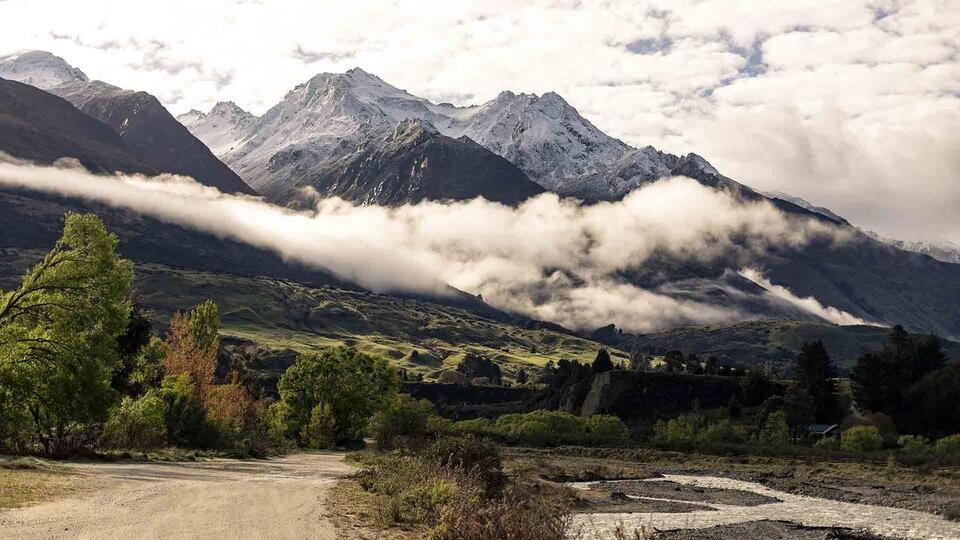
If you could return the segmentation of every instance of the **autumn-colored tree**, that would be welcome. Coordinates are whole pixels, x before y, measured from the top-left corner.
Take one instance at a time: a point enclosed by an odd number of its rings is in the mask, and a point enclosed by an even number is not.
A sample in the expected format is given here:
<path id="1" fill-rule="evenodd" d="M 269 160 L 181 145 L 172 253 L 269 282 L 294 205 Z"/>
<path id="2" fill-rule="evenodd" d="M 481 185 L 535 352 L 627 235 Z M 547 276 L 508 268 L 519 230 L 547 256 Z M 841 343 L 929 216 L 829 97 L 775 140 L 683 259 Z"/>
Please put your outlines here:
<path id="1" fill-rule="evenodd" d="M 168 350 L 163 362 L 166 375 L 188 375 L 196 390 L 198 396 L 204 398 L 213 382 L 219 351 L 219 312 L 216 304 L 212 300 L 208 300 L 198 306 L 188 314 L 178 312 L 172 319 L 167 337 Z"/>
<path id="2" fill-rule="evenodd" d="M 242 432 L 253 427 L 258 418 L 258 408 L 263 404 L 251 396 L 246 387 L 233 377 L 231 383 L 214 385 L 208 387 L 204 400 L 208 420 L 217 424 L 220 428 L 236 433 Z"/>

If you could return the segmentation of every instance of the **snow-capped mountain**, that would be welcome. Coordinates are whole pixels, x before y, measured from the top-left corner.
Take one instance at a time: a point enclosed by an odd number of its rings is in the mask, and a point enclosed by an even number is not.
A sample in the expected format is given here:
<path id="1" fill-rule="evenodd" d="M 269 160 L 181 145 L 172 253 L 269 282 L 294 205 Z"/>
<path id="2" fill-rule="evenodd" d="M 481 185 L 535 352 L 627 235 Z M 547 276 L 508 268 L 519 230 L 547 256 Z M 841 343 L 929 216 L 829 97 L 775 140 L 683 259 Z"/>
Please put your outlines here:
<path id="1" fill-rule="evenodd" d="M 466 137 L 515 164 L 533 181 L 548 190 L 590 201 L 616 199 L 645 183 L 673 173 L 683 158 L 660 152 L 651 147 L 634 148 L 600 131 L 557 94 L 550 92 L 542 96 L 504 92 L 483 105 L 460 107 L 449 104 L 436 104 L 392 86 L 357 67 L 342 74 L 321 73 L 295 88 L 255 122 L 239 108 L 219 112 L 216 122 L 210 120 L 220 105 L 206 115 L 192 110 L 180 120 L 260 193 L 276 192 L 291 180 L 289 173 L 292 168 L 302 170 L 339 160 L 353 153 L 361 142 L 384 140 L 401 121 L 413 119 L 429 123 L 443 135 L 452 138 Z M 686 160 L 686 167 L 700 166 L 704 174 L 720 176 L 703 158 Z"/>
<path id="2" fill-rule="evenodd" d="M 188 175 L 207 185 L 215 187 L 223 192 L 252 194 L 256 193 L 168 112 L 157 98 L 146 92 L 127 90 L 99 81 L 91 81 L 79 70 L 69 65 L 63 59 L 43 51 L 26 51 L 0 58 L 0 70 L 7 78 L 28 84 L 65 99 L 82 112 L 112 128 L 124 142 L 132 155 L 156 171 Z"/>
<path id="3" fill-rule="evenodd" d="M 176 118 L 200 139 L 217 155 L 223 155 L 237 148 L 250 133 L 258 118 L 229 100 L 228 102 L 219 102 L 206 114 L 196 110 L 192 110 Z"/>
<path id="4" fill-rule="evenodd" d="M 38 88 L 45 89 L 65 83 L 89 81 L 88 77 L 80 70 L 70 65 L 62 58 L 45 51 L 29 50 L 23 50 L 8 55 L 0 56 L 0 78 L 18 81 Z"/>
<path id="5" fill-rule="evenodd" d="M 304 168 L 300 161 L 292 161 L 288 173 L 293 181 L 273 184 L 271 189 L 261 192 L 264 196 L 279 203 L 295 206 L 313 202 L 313 197 L 327 198 L 335 196 L 362 204 L 392 206 L 431 200 L 469 200 L 478 197 L 510 205 L 517 204 L 544 191 L 540 186 L 530 181 L 522 171 L 506 159 L 495 154 L 466 137 L 455 139 L 441 134 L 428 122 L 421 120 L 402 120 L 392 133 L 381 139 L 360 142 L 355 152 L 333 162 L 323 162 Z"/>

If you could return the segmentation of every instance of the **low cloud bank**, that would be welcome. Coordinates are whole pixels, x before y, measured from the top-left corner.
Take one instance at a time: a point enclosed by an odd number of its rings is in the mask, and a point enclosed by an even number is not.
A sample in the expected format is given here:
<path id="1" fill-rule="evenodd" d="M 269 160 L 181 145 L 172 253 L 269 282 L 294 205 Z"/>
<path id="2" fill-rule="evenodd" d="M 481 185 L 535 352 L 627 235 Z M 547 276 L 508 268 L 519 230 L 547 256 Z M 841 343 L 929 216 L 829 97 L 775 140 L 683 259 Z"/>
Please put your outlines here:
<path id="1" fill-rule="evenodd" d="M 765 288 L 770 295 L 783 300 L 797 307 L 829 322 L 839 325 L 880 325 L 875 322 L 870 322 L 837 308 L 825 305 L 813 297 L 800 298 L 784 287 L 774 284 L 759 271 L 751 268 L 743 268 L 739 273 L 744 277 Z"/>
<path id="2" fill-rule="evenodd" d="M 789 218 L 767 203 L 743 203 L 682 176 L 661 180 L 634 192 L 621 201 L 584 207 L 547 193 L 514 208 L 482 200 L 451 203 L 430 202 L 393 208 L 355 206 L 339 199 L 324 199 L 311 211 L 291 211 L 251 197 L 226 195 L 183 176 L 165 175 L 151 178 L 135 175 L 96 176 L 69 164 L 46 167 L 0 158 L 0 184 L 94 200 L 274 251 L 284 257 L 327 269 L 341 277 L 375 291 L 446 294 L 446 284 L 477 294 L 496 307 L 580 329 L 590 329 L 613 322 L 627 331 L 648 332 L 682 324 L 718 323 L 746 317 L 734 309 L 675 298 L 626 283 L 618 273 L 641 266 L 655 255 L 681 260 L 708 261 L 721 257 L 747 260 L 770 245 L 800 246 L 817 236 L 835 236 L 836 230 L 817 221 Z M 798 299 L 795 303 L 832 322 L 860 319 L 810 299 Z M 778 297 L 784 293 L 763 285 Z"/>

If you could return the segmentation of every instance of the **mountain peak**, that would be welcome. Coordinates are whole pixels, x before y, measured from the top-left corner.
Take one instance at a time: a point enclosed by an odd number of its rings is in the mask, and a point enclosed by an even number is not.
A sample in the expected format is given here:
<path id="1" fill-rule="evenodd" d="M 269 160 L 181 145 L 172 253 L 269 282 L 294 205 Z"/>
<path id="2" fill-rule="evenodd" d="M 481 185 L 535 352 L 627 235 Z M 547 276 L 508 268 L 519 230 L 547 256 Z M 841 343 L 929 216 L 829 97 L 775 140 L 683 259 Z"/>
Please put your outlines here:
<path id="1" fill-rule="evenodd" d="M 253 115 L 242 108 L 232 101 L 220 101 L 214 105 L 206 116 L 246 117 L 253 117 Z"/>
<path id="2" fill-rule="evenodd" d="M 355 78 L 359 78 L 374 79 L 380 81 L 379 77 L 373 75 L 359 67 L 351 68 L 345 72 L 345 75 Z"/>
<path id="3" fill-rule="evenodd" d="M 439 130 L 428 121 L 421 119 L 408 118 L 400 121 L 394 130 L 392 137 L 400 145 L 418 143 L 435 135 L 439 134 Z"/>
<path id="4" fill-rule="evenodd" d="M 80 70 L 72 66 L 62 58 L 47 51 L 37 50 L 22 50 L 11 54 L 0 56 L 0 77 L 20 82 L 43 89 L 48 89 L 65 83 L 89 81 L 88 77 Z"/>

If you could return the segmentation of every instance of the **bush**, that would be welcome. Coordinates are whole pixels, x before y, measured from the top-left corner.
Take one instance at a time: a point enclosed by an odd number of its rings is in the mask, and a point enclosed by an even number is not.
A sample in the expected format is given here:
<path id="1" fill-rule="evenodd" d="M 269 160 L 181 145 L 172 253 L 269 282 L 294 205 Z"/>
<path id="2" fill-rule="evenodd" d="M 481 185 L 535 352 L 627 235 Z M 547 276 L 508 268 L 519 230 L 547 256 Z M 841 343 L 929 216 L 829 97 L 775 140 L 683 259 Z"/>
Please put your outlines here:
<path id="1" fill-rule="evenodd" d="M 709 444 L 735 444 L 745 442 L 745 438 L 729 421 L 725 419 L 709 425 L 702 433 L 699 438 L 699 442 Z"/>
<path id="2" fill-rule="evenodd" d="M 670 446 L 691 446 L 697 443 L 700 435 L 706 427 L 707 423 L 706 419 L 702 416 L 698 415 L 686 415 L 672 418 L 665 422 L 661 420 L 656 423 L 654 427 L 652 441 L 654 444 Z"/>
<path id="3" fill-rule="evenodd" d="M 732 444 L 745 442 L 747 438 L 726 419 L 712 422 L 700 415 L 686 415 L 673 418 L 667 421 L 658 421 L 654 428 L 652 442 L 657 445 L 670 446 L 690 447 L 707 444 Z"/>
<path id="4" fill-rule="evenodd" d="M 436 414 L 432 403 L 426 400 L 417 400 L 406 394 L 400 394 L 390 406 L 384 410 L 376 412 L 370 419 L 369 428 L 370 435 L 375 439 L 379 449 L 390 449 L 400 446 L 418 446 L 430 435 L 436 434 L 436 430 L 442 429 L 442 422 Z"/>
<path id="5" fill-rule="evenodd" d="M 830 436 L 825 436 L 818 440 L 814 445 L 815 449 L 816 448 L 833 451 L 840 450 L 841 448 L 841 444 L 840 440 L 836 437 Z"/>
<path id="6" fill-rule="evenodd" d="M 431 463 L 463 472 L 481 480 L 488 493 L 494 493 L 501 487 L 503 480 L 500 452 L 497 446 L 489 440 L 476 437 L 472 435 L 457 437 L 441 437 L 424 450 L 423 456 L 425 460 Z"/>
<path id="7" fill-rule="evenodd" d="M 919 455 L 926 454 L 930 449 L 930 441 L 925 437 L 913 435 L 902 435 L 897 440 L 897 445 L 903 452 L 914 455 Z"/>
<path id="8" fill-rule="evenodd" d="M 569 511 L 559 500 L 547 494 L 537 492 L 532 488 L 511 485 L 502 496 L 487 500 L 472 495 L 468 490 L 457 491 L 451 502 L 442 508 L 438 523 L 427 537 L 431 540 L 472 540 L 509 539 L 561 540 L 567 537 Z"/>
<path id="9" fill-rule="evenodd" d="M 938 455 L 960 455 L 960 434 L 955 434 L 937 440 L 934 446 L 934 452 Z"/>
<path id="10" fill-rule="evenodd" d="M 855 426 L 848 429 L 841 434 L 841 444 L 844 449 L 855 452 L 869 452 L 874 451 L 880 448 L 882 444 L 882 439 L 879 428 L 873 426 Z"/>
<path id="11" fill-rule="evenodd" d="M 320 403 L 313 408 L 310 415 L 310 419 L 307 425 L 303 427 L 299 435 L 301 440 L 310 448 L 325 449 L 333 447 L 337 441 L 337 421 L 330 406 L 325 403 Z"/>
<path id="12" fill-rule="evenodd" d="M 204 398 L 205 408 L 208 420 L 216 424 L 222 432 L 235 436 L 253 428 L 258 418 L 257 411 L 259 404 L 249 393 L 245 387 L 236 383 L 210 385 Z"/>
<path id="13" fill-rule="evenodd" d="M 534 446 L 554 446 L 566 444 L 592 445 L 604 445 L 623 444 L 628 441 L 629 433 L 622 421 L 615 416 L 601 415 L 585 418 L 558 411 L 537 410 L 529 413 L 503 415 L 494 422 L 482 420 L 472 420 L 454 424 L 453 429 L 462 432 L 493 436 L 501 440 L 515 444 Z"/>
<path id="14" fill-rule="evenodd" d="M 618 417 L 610 415 L 595 415 L 586 419 L 586 426 L 590 443 L 594 445 L 603 446 L 624 445 L 629 442 L 629 431 L 625 424 Z"/>
<path id="15" fill-rule="evenodd" d="M 102 435 L 104 444 L 109 447 L 146 450 L 165 445 L 167 438 L 166 413 L 167 405 L 156 392 L 151 392 L 136 400 L 129 397 L 124 397 L 120 404 L 116 406 L 111 410 Z"/>
<path id="16" fill-rule="evenodd" d="M 159 395 L 166 404 L 165 422 L 169 441 L 179 446 L 199 448 L 208 448 L 216 445 L 219 440 L 219 434 L 215 428 L 211 428 L 208 424 L 203 406 L 196 394 L 193 384 L 187 374 L 164 377 Z"/>
<path id="17" fill-rule="evenodd" d="M 433 540 L 485 540 L 490 538 L 551 540 L 565 538 L 569 513 L 563 502 L 538 489 L 509 484 L 501 491 L 489 491 L 475 472 L 483 467 L 441 466 L 437 461 L 446 461 L 448 465 L 468 462 L 493 463 L 492 456 L 496 449 L 489 442 L 459 438 L 438 440 L 422 457 L 390 455 L 377 458 L 357 475 L 361 488 L 382 496 L 382 517 L 385 524 L 399 523 L 420 524 L 430 527 L 427 537 Z M 464 458 L 442 459 L 437 457 L 464 454 Z"/>
<path id="18" fill-rule="evenodd" d="M 449 502 L 457 491 L 465 491 L 476 497 L 482 496 L 483 492 L 481 485 L 460 471 L 428 462 L 413 456 L 387 456 L 378 460 L 372 465 L 361 470 L 357 477 L 359 483 L 364 490 L 379 494 L 386 498 L 382 517 L 386 524 L 400 523 L 432 525 L 438 520 L 441 507 Z"/>
<path id="19" fill-rule="evenodd" d="M 786 413 L 783 411 L 776 411 L 768 416 L 760 433 L 757 439 L 759 443 L 771 446 L 783 446 L 791 442 L 791 435 L 789 427 L 786 420 Z"/>

